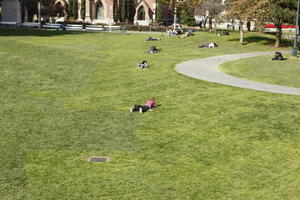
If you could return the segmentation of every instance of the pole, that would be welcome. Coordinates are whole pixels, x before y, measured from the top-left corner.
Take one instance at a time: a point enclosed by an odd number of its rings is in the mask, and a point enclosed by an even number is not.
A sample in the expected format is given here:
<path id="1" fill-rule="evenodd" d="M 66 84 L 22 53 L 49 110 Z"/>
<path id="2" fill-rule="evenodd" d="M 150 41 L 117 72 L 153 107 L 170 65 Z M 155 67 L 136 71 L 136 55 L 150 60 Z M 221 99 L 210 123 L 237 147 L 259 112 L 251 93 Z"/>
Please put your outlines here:
<path id="1" fill-rule="evenodd" d="M 41 22 L 41 2 L 38 2 L 38 20 L 40 24 Z"/>
<path id="2" fill-rule="evenodd" d="M 38 18 L 39 26 L 41 29 L 42 24 L 41 26 L 41 3 L 39 0 L 38 5 Z"/>
<path id="3" fill-rule="evenodd" d="M 113 15 L 112 17 L 113 10 L 112 12 L 112 7 L 110 4 L 109 13 L 109 32 L 113 31 L 112 30 L 112 21 Z"/>
<path id="4" fill-rule="evenodd" d="M 174 16 L 174 25 L 173 29 L 175 30 L 176 28 L 176 24 L 177 18 L 176 20 L 177 16 L 177 10 L 176 3 L 175 1 L 175 5 Z"/>
<path id="5" fill-rule="evenodd" d="M 296 21 L 296 27 L 294 41 L 294 45 L 292 51 L 292 55 L 293 57 L 297 57 L 298 51 L 298 46 L 297 41 L 298 37 L 299 23 L 299 14 L 300 0 L 298 0 L 297 8 Z"/>

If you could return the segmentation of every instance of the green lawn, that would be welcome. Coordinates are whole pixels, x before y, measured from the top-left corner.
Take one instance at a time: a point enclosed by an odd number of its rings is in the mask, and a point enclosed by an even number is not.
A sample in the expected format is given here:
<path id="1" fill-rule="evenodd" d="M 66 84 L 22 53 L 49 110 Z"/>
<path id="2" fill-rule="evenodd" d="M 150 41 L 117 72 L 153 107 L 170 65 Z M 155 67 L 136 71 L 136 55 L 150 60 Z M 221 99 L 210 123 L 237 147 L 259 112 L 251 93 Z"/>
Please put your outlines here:
<path id="1" fill-rule="evenodd" d="M 276 200 L 298 200 L 300 196 L 300 134 L 300 100 L 298 96 L 282 95 L 255 91 L 210 83 L 190 78 L 177 73 L 174 69 L 176 63 L 186 60 L 217 55 L 254 51 L 273 50 L 271 44 L 273 37 L 252 33 L 246 34 L 247 46 L 239 46 L 237 32 L 228 37 L 217 37 L 211 33 L 198 33 L 193 37 L 184 39 L 164 37 L 158 42 L 144 42 L 148 35 L 136 34 L 125 35 L 104 33 L 86 33 L 68 34 L 61 32 L 48 32 L 0 29 L 0 36 L 0 181 L 0 200 L 68 199 L 89 200 L 206 200 L 210 199 L 221 200 L 251 199 Z M 129 112 L 129 107 L 136 103 L 142 104 L 153 95 L 161 106 L 152 112 L 142 114 Z M 93 164 L 87 162 L 87 158 L 94 155 L 111 157 L 111 162 Z M 147 70 L 136 70 L 136 63 L 144 59 L 148 60 L 151 68 Z M 213 49 L 198 49 L 197 46 L 207 42 L 216 42 L 221 47 Z M 144 55 L 144 51 L 154 44 L 163 51 L 154 55 Z"/>
<path id="2" fill-rule="evenodd" d="M 220 67 L 222 71 L 229 74 L 240 77 L 256 81 L 289 86 L 296 87 L 300 87 L 300 59 L 295 58 L 291 58 L 289 54 L 284 56 L 288 59 L 287 60 L 281 61 L 269 61 L 274 55 L 272 56 L 265 56 L 255 57 L 229 62 L 224 64 Z"/>

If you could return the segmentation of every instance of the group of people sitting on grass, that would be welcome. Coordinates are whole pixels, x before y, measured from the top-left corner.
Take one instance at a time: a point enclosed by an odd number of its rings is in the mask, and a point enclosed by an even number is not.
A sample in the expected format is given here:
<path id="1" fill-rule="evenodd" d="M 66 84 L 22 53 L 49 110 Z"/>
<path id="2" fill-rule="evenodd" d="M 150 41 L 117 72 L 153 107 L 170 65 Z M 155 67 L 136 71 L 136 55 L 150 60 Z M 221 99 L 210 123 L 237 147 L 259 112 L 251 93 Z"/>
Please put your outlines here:
<path id="1" fill-rule="evenodd" d="M 166 32 L 167 36 L 171 36 L 180 35 L 184 33 L 184 31 L 182 27 L 180 26 L 175 29 L 168 29 Z M 189 29 L 183 36 L 179 36 L 179 38 L 183 38 L 187 37 L 194 36 L 195 29 Z"/>
<path id="2" fill-rule="evenodd" d="M 167 36 L 173 36 L 183 34 L 184 32 L 181 26 L 180 26 L 175 29 L 168 29 L 166 32 Z"/>
<path id="3" fill-rule="evenodd" d="M 180 38 L 184 38 L 192 36 L 194 36 L 194 34 L 195 30 L 193 29 L 189 29 L 183 36 L 179 36 Z"/>

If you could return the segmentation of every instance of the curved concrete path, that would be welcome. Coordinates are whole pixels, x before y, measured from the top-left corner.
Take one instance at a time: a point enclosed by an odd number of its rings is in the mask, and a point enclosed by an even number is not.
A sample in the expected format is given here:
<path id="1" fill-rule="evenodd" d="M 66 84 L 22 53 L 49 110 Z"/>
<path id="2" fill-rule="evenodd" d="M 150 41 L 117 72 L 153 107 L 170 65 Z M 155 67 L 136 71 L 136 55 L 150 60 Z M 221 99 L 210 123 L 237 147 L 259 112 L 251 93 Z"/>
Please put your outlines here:
<path id="1" fill-rule="evenodd" d="M 258 56 L 269 55 L 274 55 L 274 52 L 254 52 L 256 53 L 251 53 L 235 54 L 219 56 L 205 58 L 187 61 L 176 65 L 176 71 L 187 76 L 211 82 L 227 85 L 243 88 L 251 89 L 261 91 L 276 93 L 294 95 L 300 95 L 300 88 L 296 88 L 292 87 L 282 86 L 259 82 L 252 81 L 243 79 L 226 74 L 220 71 L 219 66 L 223 63 L 240 59 Z M 282 53 L 287 53 L 286 51 Z"/>

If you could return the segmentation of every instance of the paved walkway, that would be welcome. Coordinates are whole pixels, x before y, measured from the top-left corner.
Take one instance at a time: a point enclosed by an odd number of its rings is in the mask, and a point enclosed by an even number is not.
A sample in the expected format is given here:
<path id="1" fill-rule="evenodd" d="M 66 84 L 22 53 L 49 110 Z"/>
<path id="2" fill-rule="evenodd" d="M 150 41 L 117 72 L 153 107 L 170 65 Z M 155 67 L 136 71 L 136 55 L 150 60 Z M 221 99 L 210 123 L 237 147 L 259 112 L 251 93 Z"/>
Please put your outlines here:
<path id="1" fill-rule="evenodd" d="M 300 95 L 300 88 L 296 88 L 284 86 L 275 85 L 271 84 L 252 81 L 239 78 L 226 74 L 220 71 L 219 66 L 223 63 L 240 59 L 258 56 L 269 55 L 274 55 L 274 52 L 257 52 L 253 53 L 234 54 L 228 55 L 218 56 L 187 61 L 181 63 L 176 66 L 176 71 L 187 76 L 211 82 L 227 85 L 243 88 L 251 89 L 255 90 L 275 93 L 295 95 Z M 288 51 L 283 53 L 289 53 Z"/>

